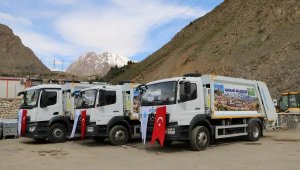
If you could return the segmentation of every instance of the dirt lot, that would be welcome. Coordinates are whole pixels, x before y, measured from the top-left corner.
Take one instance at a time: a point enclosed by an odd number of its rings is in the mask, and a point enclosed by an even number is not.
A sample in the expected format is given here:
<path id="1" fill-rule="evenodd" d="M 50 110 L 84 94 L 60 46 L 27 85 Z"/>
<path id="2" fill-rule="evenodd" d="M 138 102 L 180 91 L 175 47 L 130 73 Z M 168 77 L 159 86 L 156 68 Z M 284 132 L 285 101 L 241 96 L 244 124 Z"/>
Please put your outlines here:
<path id="1" fill-rule="evenodd" d="M 188 144 L 178 142 L 169 147 L 160 148 L 158 145 L 151 146 L 150 144 L 143 145 L 140 141 L 136 141 L 124 146 L 111 146 L 108 142 L 100 143 L 96 143 L 92 140 L 85 140 L 83 144 L 81 140 L 71 141 L 59 144 L 38 143 L 28 138 L 0 140 L 0 169 L 4 170 L 21 169 L 87 169 L 164 169 L 210 169 L 215 170 L 232 169 L 245 170 L 249 169 L 296 170 L 300 169 L 300 129 L 287 131 L 270 131 L 265 133 L 265 137 L 259 141 L 252 143 L 239 139 L 218 141 L 216 144 L 210 146 L 208 150 L 200 152 L 191 151 Z"/>

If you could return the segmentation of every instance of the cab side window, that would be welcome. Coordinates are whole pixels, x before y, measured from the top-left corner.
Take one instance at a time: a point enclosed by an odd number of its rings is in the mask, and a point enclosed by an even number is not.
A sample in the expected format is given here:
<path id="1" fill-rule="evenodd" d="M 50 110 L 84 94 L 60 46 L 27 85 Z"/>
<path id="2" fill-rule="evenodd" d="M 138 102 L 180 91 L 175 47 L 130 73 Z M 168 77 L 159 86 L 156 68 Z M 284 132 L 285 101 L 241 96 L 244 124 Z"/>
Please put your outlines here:
<path id="1" fill-rule="evenodd" d="M 100 91 L 99 96 L 99 104 L 100 106 L 104 106 L 114 104 L 116 103 L 116 91 Z"/>
<path id="2" fill-rule="evenodd" d="M 106 105 L 108 105 L 115 104 L 116 102 L 116 92 L 114 91 L 106 91 L 106 97 L 105 95 Z"/>
<path id="3" fill-rule="evenodd" d="M 55 105 L 57 102 L 57 92 L 52 91 L 48 91 L 46 92 L 48 97 L 47 104 L 47 106 Z"/>
<path id="4" fill-rule="evenodd" d="M 193 100 L 197 98 L 197 85 L 195 83 L 191 83 L 190 86 L 190 93 L 188 93 L 186 94 L 184 89 L 185 84 L 180 84 L 180 93 L 179 91 L 180 95 L 179 93 L 180 97 L 180 101 L 183 102 L 189 101 Z"/>

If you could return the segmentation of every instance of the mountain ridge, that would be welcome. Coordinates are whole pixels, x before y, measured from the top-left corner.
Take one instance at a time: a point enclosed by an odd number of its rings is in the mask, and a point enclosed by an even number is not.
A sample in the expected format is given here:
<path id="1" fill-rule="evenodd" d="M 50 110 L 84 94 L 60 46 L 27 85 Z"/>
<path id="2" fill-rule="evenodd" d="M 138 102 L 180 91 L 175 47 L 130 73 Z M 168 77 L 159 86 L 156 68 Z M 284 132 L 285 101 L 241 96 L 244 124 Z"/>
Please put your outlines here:
<path id="1" fill-rule="evenodd" d="M 82 55 L 69 66 L 66 70 L 66 72 L 84 77 L 85 76 L 91 76 L 95 75 L 99 76 L 103 76 L 108 72 L 111 67 L 116 66 L 121 67 L 127 64 L 128 61 L 130 61 L 129 59 L 123 56 L 117 55 L 111 53 L 105 52 L 101 54 L 98 54 L 94 52 L 89 52 L 87 53 Z"/>
<path id="2" fill-rule="evenodd" d="M 204 16 L 199 18 L 192 22 L 175 35 L 168 43 L 145 59 L 111 80 L 112 83 L 130 79 L 136 82 L 143 83 L 159 79 L 183 75 L 184 73 L 196 72 L 204 74 L 213 74 L 259 80 L 266 82 L 273 96 L 283 91 L 300 89 L 300 51 L 299 47 L 300 37 L 300 1 L 294 0 L 289 0 L 285 1 L 275 0 L 266 1 L 260 0 L 253 1 L 239 0 L 226 0 L 210 12 Z"/>
<path id="3" fill-rule="evenodd" d="M 39 59 L 33 52 L 30 48 L 24 46 L 21 40 L 18 36 L 14 35 L 13 31 L 7 26 L 0 23 L 0 74 L 5 75 L 16 75 L 18 76 L 28 74 L 42 74 L 49 73 L 50 71 Z"/>

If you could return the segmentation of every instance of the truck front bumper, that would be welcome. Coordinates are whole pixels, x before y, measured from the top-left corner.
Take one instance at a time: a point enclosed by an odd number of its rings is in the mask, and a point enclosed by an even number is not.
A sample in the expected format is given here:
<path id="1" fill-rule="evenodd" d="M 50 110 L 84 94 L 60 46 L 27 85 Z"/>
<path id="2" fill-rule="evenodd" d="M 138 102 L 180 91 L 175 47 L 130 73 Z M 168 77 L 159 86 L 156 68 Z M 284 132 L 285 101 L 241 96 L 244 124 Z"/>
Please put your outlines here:
<path id="1" fill-rule="evenodd" d="M 188 127 L 186 126 L 179 126 L 176 124 L 170 124 L 166 126 L 165 133 L 165 140 L 176 141 L 183 141 L 188 140 Z M 152 138 L 153 128 L 155 127 L 151 126 L 148 126 L 147 129 L 147 139 L 151 139 Z"/>
<path id="2" fill-rule="evenodd" d="M 96 137 L 94 136 L 106 137 L 107 135 L 106 130 L 107 130 L 106 126 L 99 126 L 95 124 L 97 123 L 93 122 L 87 122 L 86 127 L 86 133 L 86 137 Z M 78 127 L 76 131 L 79 134 L 81 134 L 81 125 L 79 126 Z"/>
<path id="3" fill-rule="evenodd" d="M 47 138 L 48 136 L 48 122 L 31 122 L 26 124 L 26 132 L 24 136 L 25 137 L 33 138 L 38 139 Z"/>

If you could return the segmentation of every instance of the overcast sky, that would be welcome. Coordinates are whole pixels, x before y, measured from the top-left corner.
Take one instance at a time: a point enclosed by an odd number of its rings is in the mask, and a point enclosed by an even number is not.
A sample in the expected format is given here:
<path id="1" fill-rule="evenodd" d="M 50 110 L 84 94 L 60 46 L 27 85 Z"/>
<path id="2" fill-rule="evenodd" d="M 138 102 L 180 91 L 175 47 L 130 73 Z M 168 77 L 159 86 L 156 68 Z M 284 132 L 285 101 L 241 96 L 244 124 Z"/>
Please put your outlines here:
<path id="1" fill-rule="evenodd" d="M 56 67 L 62 69 L 61 61 L 63 61 L 64 70 L 73 61 L 86 52 L 93 51 L 98 53 L 109 52 L 125 56 L 133 60 L 140 61 L 157 50 L 171 39 L 175 34 L 192 21 L 204 15 L 223 1 L 221 0 L 9 0 L 8 0 L 0 0 L 0 23 L 7 25 L 21 38 L 24 45 L 32 49 L 45 65 L 52 69 L 54 58 L 56 61 Z"/>

